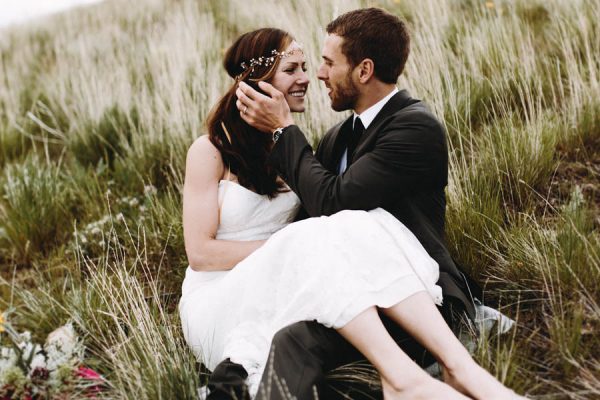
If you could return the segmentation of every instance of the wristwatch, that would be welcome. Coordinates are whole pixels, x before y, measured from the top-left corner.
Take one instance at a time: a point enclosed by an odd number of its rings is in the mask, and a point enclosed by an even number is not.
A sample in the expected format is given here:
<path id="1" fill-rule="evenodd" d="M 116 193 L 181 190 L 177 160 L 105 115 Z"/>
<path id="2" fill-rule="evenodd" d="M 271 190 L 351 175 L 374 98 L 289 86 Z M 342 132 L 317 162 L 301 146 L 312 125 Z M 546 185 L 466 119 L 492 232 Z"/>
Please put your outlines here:
<path id="1" fill-rule="evenodd" d="M 282 135 L 285 128 L 283 127 L 279 127 L 272 132 L 272 138 L 274 143 L 276 143 L 279 139 L 281 135 Z"/>

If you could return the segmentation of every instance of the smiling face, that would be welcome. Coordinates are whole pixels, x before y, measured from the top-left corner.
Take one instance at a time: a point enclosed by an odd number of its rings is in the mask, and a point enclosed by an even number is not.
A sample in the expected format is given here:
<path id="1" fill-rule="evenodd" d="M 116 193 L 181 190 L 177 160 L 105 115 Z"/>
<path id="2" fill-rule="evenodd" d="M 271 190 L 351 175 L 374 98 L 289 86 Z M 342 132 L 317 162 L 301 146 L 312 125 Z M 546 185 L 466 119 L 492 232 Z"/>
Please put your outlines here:
<path id="1" fill-rule="evenodd" d="M 319 68 L 317 75 L 319 79 L 323 81 L 328 89 L 328 94 L 331 100 L 331 106 L 334 111 L 342 111 L 354 108 L 357 102 L 360 93 L 356 84 L 353 80 L 352 74 L 353 70 L 347 58 L 342 52 L 342 46 L 344 39 L 338 35 L 330 34 L 325 38 L 322 54 L 323 62 Z"/>
<path id="2" fill-rule="evenodd" d="M 303 112 L 305 109 L 305 97 L 309 82 L 306 72 L 306 60 L 303 51 L 297 42 L 293 41 L 285 51 L 288 55 L 282 58 L 270 83 L 277 89 L 283 93 L 288 104 L 292 112 Z"/>

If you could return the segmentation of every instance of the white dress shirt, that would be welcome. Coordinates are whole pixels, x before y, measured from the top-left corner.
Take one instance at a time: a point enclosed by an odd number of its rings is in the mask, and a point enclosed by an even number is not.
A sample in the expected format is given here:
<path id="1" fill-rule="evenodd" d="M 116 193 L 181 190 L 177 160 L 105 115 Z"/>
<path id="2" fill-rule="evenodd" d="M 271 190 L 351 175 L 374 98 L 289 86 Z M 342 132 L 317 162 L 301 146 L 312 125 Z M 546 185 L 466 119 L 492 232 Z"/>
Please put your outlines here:
<path id="1" fill-rule="evenodd" d="M 358 116 L 361 120 L 366 131 L 370 125 L 377 115 L 385 105 L 399 90 L 395 87 L 390 93 L 359 115 L 354 112 L 353 127 L 355 121 Z M 340 175 L 346 170 L 347 166 L 347 148 L 343 153 L 338 170 Z"/>

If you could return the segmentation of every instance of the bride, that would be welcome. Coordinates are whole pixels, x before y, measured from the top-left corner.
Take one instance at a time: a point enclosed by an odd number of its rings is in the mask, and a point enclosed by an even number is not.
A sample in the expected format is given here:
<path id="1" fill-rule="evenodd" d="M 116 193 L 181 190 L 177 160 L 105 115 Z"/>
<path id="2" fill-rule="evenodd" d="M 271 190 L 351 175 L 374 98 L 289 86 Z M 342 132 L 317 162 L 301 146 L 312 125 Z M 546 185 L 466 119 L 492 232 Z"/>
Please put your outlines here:
<path id="1" fill-rule="evenodd" d="M 467 351 L 456 338 L 436 308 L 442 301 L 442 290 L 436 284 L 439 275 L 438 266 L 408 229 L 389 213 L 380 208 L 370 211 L 343 211 L 329 217 L 311 218 L 293 223 L 300 206 L 297 196 L 290 190 L 266 161 L 272 144 L 271 138 L 242 121 L 235 104 L 237 83 L 243 81 L 255 87 L 258 81 L 267 81 L 284 94 L 291 111 L 303 112 L 308 81 L 305 58 L 301 48 L 287 32 L 266 28 L 242 34 L 225 53 L 224 67 L 235 81 L 208 116 L 208 135 L 198 138 L 188 150 L 183 198 L 183 218 L 185 245 L 189 263 L 183 284 L 179 307 L 184 335 L 196 356 L 211 370 L 225 358 L 244 366 L 249 375 L 248 382 L 251 395 L 255 395 L 264 370 L 271 341 L 277 330 L 296 322 L 315 320 L 326 326 L 335 328 L 373 364 L 380 374 L 386 399 L 508 399 L 516 396 L 474 362 Z M 377 307 L 399 324 L 434 354 L 444 369 L 445 383 L 431 378 L 398 347 L 379 319 Z"/>

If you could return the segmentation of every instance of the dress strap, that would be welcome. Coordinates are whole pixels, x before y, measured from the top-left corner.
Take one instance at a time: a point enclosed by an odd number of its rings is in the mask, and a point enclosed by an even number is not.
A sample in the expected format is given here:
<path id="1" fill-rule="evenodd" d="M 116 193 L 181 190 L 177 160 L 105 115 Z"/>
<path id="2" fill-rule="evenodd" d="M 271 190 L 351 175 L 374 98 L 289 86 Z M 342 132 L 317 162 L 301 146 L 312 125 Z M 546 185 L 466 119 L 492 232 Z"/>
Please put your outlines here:
<path id="1" fill-rule="evenodd" d="M 229 166 L 227 166 L 227 175 L 225 181 L 226 181 L 223 192 L 219 192 L 218 197 L 218 216 L 219 224 L 221 219 L 220 220 L 221 211 L 227 189 L 229 185 L 231 173 Z"/>
<path id="2" fill-rule="evenodd" d="M 229 185 L 230 176 L 231 174 L 231 170 L 229 165 L 227 165 L 227 174 L 225 188 L 222 195 L 221 196 L 219 192 L 218 203 L 219 223 L 220 221 L 220 216 L 221 212 L 222 204 L 224 200 L 225 194 Z M 230 145 L 231 145 L 232 142 L 231 137 L 227 128 L 223 121 L 220 122 L 220 123 L 223 130 Z"/>

